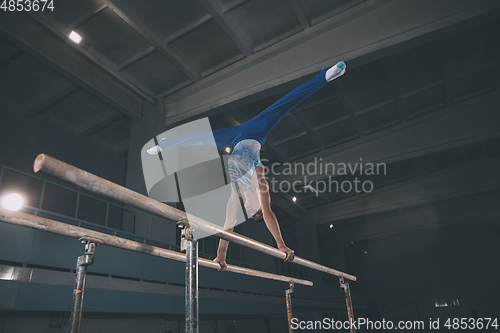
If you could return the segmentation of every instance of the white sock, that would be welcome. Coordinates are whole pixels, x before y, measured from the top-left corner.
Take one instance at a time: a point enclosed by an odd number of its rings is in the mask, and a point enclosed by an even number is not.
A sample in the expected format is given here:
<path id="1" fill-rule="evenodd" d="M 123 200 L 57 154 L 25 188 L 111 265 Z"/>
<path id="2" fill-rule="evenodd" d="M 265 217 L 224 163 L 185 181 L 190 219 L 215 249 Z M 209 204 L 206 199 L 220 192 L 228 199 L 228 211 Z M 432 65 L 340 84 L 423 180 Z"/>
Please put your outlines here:
<path id="1" fill-rule="evenodd" d="M 327 82 L 329 82 L 344 74 L 346 70 L 346 66 L 344 62 L 342 60 L 335 65 L 328 69 L 325 75 L 325 78 Z"/>
<path id="2" fill-rule="evenodd" d="M 162 148 L 158 146 L 155 146 L 147 150 L 147 153 L 151 155 L 154 155 L 159 153 L 163 151 L 163 149 Z"/>

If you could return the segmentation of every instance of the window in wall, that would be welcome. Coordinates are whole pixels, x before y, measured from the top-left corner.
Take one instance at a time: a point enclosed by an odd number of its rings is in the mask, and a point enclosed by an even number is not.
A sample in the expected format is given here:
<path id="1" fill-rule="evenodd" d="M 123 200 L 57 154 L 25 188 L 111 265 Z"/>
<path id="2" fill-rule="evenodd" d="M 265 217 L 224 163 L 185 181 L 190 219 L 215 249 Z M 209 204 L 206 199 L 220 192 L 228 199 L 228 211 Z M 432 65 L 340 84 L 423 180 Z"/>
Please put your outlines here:
<path id="1" fill-rule="evenodd" d="M 110 204 L 108 215 L 108 227 L 134 234 L 133 226 L 132 222 L 133 218 L 132 214 L 128 211 L 125 211 L 119 207 Z"/>
<path id="2" fill-rule="evenodd" d="M 106 219 L 106 203 L 93 198 L 89 197 L 85 195 L 80 195 L 79 207 L 78 214 L 77 218 L 83 220 L 101 225 L 105 225 Z"/>
<path id="3" fill-rule="evenodd" d="M 42 205 L 42 209 L 68 216 L 74 217 L 76 212 L 77 193 L 55 185 L 46 182 L 44 196 Z"/>

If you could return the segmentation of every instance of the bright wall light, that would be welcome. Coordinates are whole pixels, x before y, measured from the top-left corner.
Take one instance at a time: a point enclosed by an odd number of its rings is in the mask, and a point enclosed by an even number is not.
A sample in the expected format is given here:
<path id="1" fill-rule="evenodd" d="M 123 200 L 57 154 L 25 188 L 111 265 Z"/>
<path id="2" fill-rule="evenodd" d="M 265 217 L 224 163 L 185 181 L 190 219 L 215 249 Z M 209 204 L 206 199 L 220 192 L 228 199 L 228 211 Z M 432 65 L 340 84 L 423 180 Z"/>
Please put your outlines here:
<path id="1" fill-rule="evenodd" d="M 11 193 L 4 198 L 1 203 L 1 206 L 13 211 L 16 211 L 20 209 L 23 205 L 24 201 L 22 197 L 19 194 L 15 193 Z"/>
<path id="2" fill-rule="evenodd" d="M 74 31 L 72 31 L 69 36 L 70 39 L 77 44 L 79 44 L 80 43 L 82 39 L 80 35 Z"/>
<path id="3" fill-rule="evenodd" d="M 231 148 L 228 147 L 224 150 L 228 153 L 232 152 L 231 151 Z"/>

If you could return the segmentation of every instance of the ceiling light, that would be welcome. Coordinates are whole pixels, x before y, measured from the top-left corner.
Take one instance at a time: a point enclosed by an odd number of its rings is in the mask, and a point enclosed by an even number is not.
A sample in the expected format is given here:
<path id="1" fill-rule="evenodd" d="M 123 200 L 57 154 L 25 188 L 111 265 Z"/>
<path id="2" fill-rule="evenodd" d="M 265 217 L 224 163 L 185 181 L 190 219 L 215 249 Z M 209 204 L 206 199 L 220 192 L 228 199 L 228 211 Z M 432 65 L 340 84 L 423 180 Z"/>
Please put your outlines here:
<path id="1" fill-rule="evenodd" d="M 293 202 L 296 202 L 297 198 L 295 197 L 292 198 Z"/>
<path id="2" fill-rule="evenodd" d="M 363 252 L 366 254 L 369 252 L 365 251 Z"/>
<path id="3" fill-rule="evenodd" d="M 333 228 L 334 226 L 334 224 L 330 224 L 330 226 L 328 227 Z"/>
<path id="4" fill-rule="evenodd" d="M 79 34 L 74 31 L 72 31 L 69 36 L 70 39 L 77 44 L 79 44 L 81 42 L 82 38 Z"/>
<path id="5" fill-rule="evenodd" d="M 17 193 L 13 193 L 8 195 L 2 200 L 2 206 L 10 210 L 15 211 L 19 210 L 23 205 L 24 201 L 22 197 L 18 194 Z"/>

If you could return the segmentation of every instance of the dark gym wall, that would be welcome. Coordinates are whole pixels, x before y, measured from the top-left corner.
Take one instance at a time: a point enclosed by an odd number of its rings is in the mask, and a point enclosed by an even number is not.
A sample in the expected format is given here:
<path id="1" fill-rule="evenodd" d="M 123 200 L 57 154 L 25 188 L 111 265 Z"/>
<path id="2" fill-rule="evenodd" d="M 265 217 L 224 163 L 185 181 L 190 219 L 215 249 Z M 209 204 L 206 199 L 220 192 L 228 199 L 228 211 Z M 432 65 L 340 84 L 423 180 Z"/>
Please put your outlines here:
<path id="1" fill-rule="evenodd" d="M 126 158 L 120 156 L 87 138 L 78 135 L 54 123 L 43 117 L 39 117 L 31 119 L 23 117 L 13 112 L 0 109 L 0 163 L 27 173 L 33 173 L 33 162 L 38 154 L 44 153 L 77 167 L 124 186 L 126 167 Z"/>

